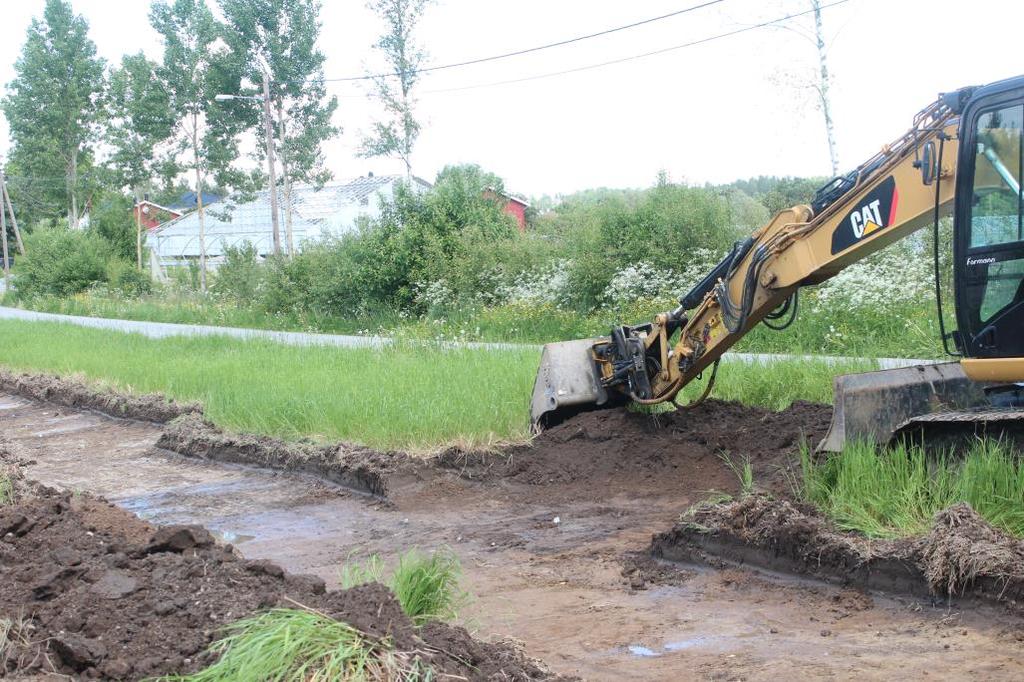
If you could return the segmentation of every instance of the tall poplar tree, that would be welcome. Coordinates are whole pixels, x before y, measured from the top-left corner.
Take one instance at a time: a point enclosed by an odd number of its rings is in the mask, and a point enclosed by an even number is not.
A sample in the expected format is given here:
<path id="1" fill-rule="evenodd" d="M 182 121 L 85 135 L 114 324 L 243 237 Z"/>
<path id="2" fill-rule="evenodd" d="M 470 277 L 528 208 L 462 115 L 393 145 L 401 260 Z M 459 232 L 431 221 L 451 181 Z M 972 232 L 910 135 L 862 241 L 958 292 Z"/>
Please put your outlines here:
<path id="1" fill-rule="evenodd" d="M 120 187 L 131 190 L 135 201 L 136 256 L 137 266 L 142 269 L 142 229 L 138 206 L 145 188 L 157 174 L 158 155 L 157 146 L 170 137 L 175 123 L 171 109 L 170 96 L 157 76 L 157 64 L 149 60 L 141 53 L 124 56 L 120 67 L 111 73 L 108 97 L 108 109 L 106 142 L 114 147 L 109 164 Z"/>
<path id="2" fill-rule="evenodd" d="M 88 38 L 88 24 L 81 16 L 75 15 L 67 0 L 47 0 L 42 19 L 32 19 L 22 52 L 15 64 L 16 78 L 8 84 L 8 93 L 2 104 L 13 141 L 12 164 L 22 176 L 23 183 L 15 183 L 15 187 L 28 183 L 36 197 L 37 218 L 55 218 L 62 212 L 66 214 L 69 227 L 77 228 L 85 200 L 84 171 L 91 166 L 104 83 L 104 61 L 97 56 L 95 44 Z"/>
<path id="3" fill-rule="evenodd" d="M 215 94 L 236 94 L 240 90 L 243 65 L 239 55 L 229 48 L 223 39 L 225 32 L 204 0 L 159 0 L 151 6 L 150 23 L 161 36 L 164 48 L 163 61 L 158 70 L 159 79 L 169 95 L 170 109 L 176 122 L 171 137 L 181 168 L 192 175 L 195 184 L 199 227 L 200 267 L 200 287 L 205 293 L 207 285 L 204 190 L 211 181 L 222 188 L 236 187 L 245 177 L 232 167 L 238 156 L 238 135 L 251 119 L 244 101 L 214 102 Z"/>
<path id="4" fill-rule="evenodd" d="M 363 140 L 359 153 L 365 158 L 385 156 L 395 156 L 402 160 L 406 168 L 407 181 L 412 179 L 412 152 L 422 127 L 415 118 L 413 89 L 420 79 L 419 70 L 426 57 L 426 52 L 416 43 L 414 32 L 430 0 L 372 0 L 368 6 L 385 22 L 385 32 L 373 46 L 383 55 L 392 73 L 373 77 L 378 97 L 384 109 L 385 119 L 374 123 L 372 133 Z"/>
<path id="5" fill-rule="evenodd" d="M 219 0 L 228 26 L 228 42 L 235 51 L 246 56 L 246 77 L 255 84 L 260 82 L 264 73 L 269 74 L 271 107 L 275 121 L 274 131 L 277 153 L 282 169 L 279 176 L 283 191 L 287 253 L 294 255 L 292 195 L 294 182 L 308 183 L 319 188 L 332 177 L 324 164 L 322 143 L 341 132 L 331 121 L 337 106 L 337 98 L 327 96 L 323 71 L 324 55 L 316 46 L 321 26 L 319 15 L 321 4 L 316 0 Z"/>

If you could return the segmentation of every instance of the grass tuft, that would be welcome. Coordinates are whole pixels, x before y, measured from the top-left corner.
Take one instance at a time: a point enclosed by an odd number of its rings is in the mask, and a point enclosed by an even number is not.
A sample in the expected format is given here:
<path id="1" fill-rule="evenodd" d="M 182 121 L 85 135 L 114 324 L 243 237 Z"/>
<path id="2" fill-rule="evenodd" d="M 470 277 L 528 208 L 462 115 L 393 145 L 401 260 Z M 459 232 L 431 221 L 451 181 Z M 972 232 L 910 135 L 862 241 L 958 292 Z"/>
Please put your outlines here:
<path id="1" fill-rule="evenodd" d="M 36 658 L 38 654 L 38 645 L 34 646 L 30 636 L 33 626 L 30 619 L 20 617 L 16 618 L 0 618 L 0 675 L 10 669 L 17 669 L 25 663 L 27 658 Z"/>
<path id="2" fill-rule="evenodd" d="M 185 682 L 233 682 L 241 680 L 275 680 L 281 682 L 326 682 L 338 680 L 366 682 L 387 681 L 413 682 L 431 677 L 430 671 L 422 668 L 410 654 L 396 651 L 382 643 L 373 640 L 347 624 L 310 610 L 279 608 L 231 623 L 225 630 L 227 635 L 210 646 L 210 652 L 220 657 L 215 663 L 192 675 L 163 678 Z"/>
<path id="3" fill-rule="evenodd" d="M 418 625 L 434 620 L 450 620 L 455 618 L 460 607 L 464 604 L 468 597 L 459 587 L 461 568 L 458 558 L 450 549 L 442 548 L 427 555 L 414 549 L 400 556 L 396 565 L 389 578 L 385 582 L 383 560 L 377 555 L 373 555 L 363 564 L 349 562 L 342 568 L 339 576 L 342 588 L 348 588 L 369 582 L 381 582 L 387 585 L 395 595 L 404 612 Z"/>
<path id="4" fill-rule="evenodd" d="M 807 445 L 801 447 L 802 496 L 816 505 L 842 528 L 862 532 L 871 537 L 892 538 L 927 533 L 935 513 L 964 501 L 992 525 L 1016 537 L 1024 537 L 1024 464 L 1006 445 L 994 440 L 979 440 L 961 457 L 946 455 L 930 458 L 921 447 L 896 446 L 885 451 L 867 443 L 852 443 L 840 454 L 816 461 Z"/>
<path id="5" fill-rule="evenodd" d="M 750 460 L 749 456 L 744 455 L 740 463 L 733 460 L 726 452 L 719 453 L 719 457 L 733 473 L 737 477 L 740 487 L 740 492 L 741 496 L 746 496 L 752 494 L 754 490 L 754 480 L 752 464 Z"/>
<path id="6" fill-rule="evenodd" d="M 13 502 L 14 496 L 13 484 L 11 480 L 7 475 L 0 473 L 0 505 L 9 504 Z"/>

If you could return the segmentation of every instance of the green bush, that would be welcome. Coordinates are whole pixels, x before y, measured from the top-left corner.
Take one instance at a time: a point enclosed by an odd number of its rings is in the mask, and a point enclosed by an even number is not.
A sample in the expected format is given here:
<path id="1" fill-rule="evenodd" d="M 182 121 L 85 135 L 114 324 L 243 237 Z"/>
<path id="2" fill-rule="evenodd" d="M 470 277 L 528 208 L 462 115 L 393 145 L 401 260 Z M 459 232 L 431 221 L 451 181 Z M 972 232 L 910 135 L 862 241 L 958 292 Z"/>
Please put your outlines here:
<path id="1" fill-rule="evenodd" d="M 90 214 L 90 230 L 107 242 L 113 254 L 126 262 L 135 263 L 137 258 L 137 246 L 136 225 L 132 209 L 134 204 L 131 199 L 119 193 L 105 192 L 95 199 Z"/>
<path id="2" fill-rule="evenodd" d="M 114 259 L 109 262 L 107 272 L 109 285 L 111 289 L 126 297 L 135 298 L 152 293 L 153 289 L 153 282 L 148 272 L 138 270 L 134 264 L 120 259 Z"/>
<path id="3" fill-rule="evenodd" d="M 232 246 L 225 249 L 225 261 L 216 269 L 216 276 L 211 287 L 214 293 L 237 303 L 249 303 L 258 295 L 265 277 L 264 270 L 260 264 L 256 247 L 247 241 L 239 246 Z"/>
<path id="4" fill-rule="evenodd" d="M 19 261 L 18 274 L 15 283 L 19 296 L 25 298 L 42 295 L 69 296 L 80 292 L 95 284 L 107 281 L 107 266 L 111 256 L 109 244 L 89 230 L 69 230 L 65 228 L 56 227 L 37 230 L 25 238 L 27 255 Z"/>
<path id="5" fill-rule="evenodd" d="M 500 187 L 500 181 L 473 165 L 444 168 L 432 190 L 420 193 L 403 184 L 396 189 L 394 201 L 383 204 L 378 218 L 364 221 L 355 232 L 306 246 L 293 260 L 271 263 L 267 269 L 263 303 L 271 313 L 297 309 L 316 313 L 355 317 L 396 309 L 423 311 L 426 307 L 416 296 L 421 283 L 445 281 L 460 299 L 474 296 L 487 276 L 496 269 L 518 236 L 510 217 L 503 213 L 499 204 L 485 195 L 487 187 Z"/>
<path id="6" fill-rule="evenodd" d="M 687 263 L 688 255 L 700 248 L 725 253 L 735 240 L 750 233 L 751 225 L 767 214 L 752 210 L 748 202 L 740 202 L 734 191 L 729 191 L 674 184 L 661 177 L 655 186 L 646 190 L 594 190 L 569 197 L 551 213 L 538 220 L 538 229 L 564 242 L 564 255 L 571 259 L 569 278 L 569 296 L 578 312 L 588 312 L 602 304 L 602 294 L 617 273 L 624 268 L 644 263 L 661 272 L 677 271 Z"/>

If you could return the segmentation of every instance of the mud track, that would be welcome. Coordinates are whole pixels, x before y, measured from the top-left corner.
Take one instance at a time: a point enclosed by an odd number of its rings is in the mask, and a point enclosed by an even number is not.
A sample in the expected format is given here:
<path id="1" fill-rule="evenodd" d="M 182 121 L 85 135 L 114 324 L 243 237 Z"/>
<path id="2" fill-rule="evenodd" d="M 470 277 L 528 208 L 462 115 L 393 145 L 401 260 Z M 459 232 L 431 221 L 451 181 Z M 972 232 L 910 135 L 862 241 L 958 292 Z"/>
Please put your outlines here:
<path id="1" fill-rule="evenodd" d="M 0 396 L 0 431 L 22 459 L 34 460 L 26 475 L 52 485 L 93 491 L 155 523 L 202 523 L 250 559 L 269 559 L 296 573 L 312 573 L 335 585 L 338 567 L 351 557 L 378 553 L 389 558 L 413 546 L 450 545 L 462 558 L 467 587 L 477 598 L 463 616 L 481 638 L 515 637 L 557 672 L 592 679 L 890 679 L 894 677 L 1021 679 L 1024 675 L 1024 638 L 1019 617 L 1000 606 L 950 604 L 925 597 L 900 597 L 731 568 L 717 570 L 650 559 L 651 538 L 676 524 L 681 512 L 714 490 L 735 492 L 738 483 L 720 455 L 750 458 L 760 488 L 784 493 L 793 447 L 802 436 L 813 442 L 827 426 L 828 408 L 802 403 L 780 414 L 714 401 L 692 412 L 655 419 L 625 412 L 585 415 L 552 430 L 532 444 L 494 455 L 452 450 L 428 464 L 380 454 L 377 468 L 386 484 L 386 500 L 308 476 L 318 468 L 290 464 L 306 458 L 256 462 L 292 470 L 272 471 L 212 460 L 253 461 L 217 455 L 231 450 L 202 429 L 186 442 L 209 444 L 183 456 L 155 446 L 166 431 L 162 425 L 114 419 L 83 410 L 38 403 L 11 394 Z"/>

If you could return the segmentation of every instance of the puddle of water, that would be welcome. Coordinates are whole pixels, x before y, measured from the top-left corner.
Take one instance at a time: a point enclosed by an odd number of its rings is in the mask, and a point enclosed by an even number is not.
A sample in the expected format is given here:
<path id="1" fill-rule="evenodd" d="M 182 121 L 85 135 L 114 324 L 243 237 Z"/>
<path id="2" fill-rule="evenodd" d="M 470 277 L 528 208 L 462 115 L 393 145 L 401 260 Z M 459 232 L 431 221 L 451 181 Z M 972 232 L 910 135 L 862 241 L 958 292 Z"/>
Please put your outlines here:
<path id="1" fill-rule="evenodd" d="M 669 642 L 662 647 L 667 651 L 673 652 L 678 651 L 682 651 L 699 647 L 709 644 L 713 638 L 702 636 L 698 636 L 687 639 Z"/>
<path id="2" fill-rule="evenodd" d="M 636 656 L 643 657 L 656 657 L 661 655 L 650 648 L 639 645 L 629 645 L 627 648 L 630 653 Z"/>
<path id="3" fill-rule="evenodd" d="M 80 422 L 35 432 L 33 432 L 34 437 L 42 438 L 59 435 L 76 433 L 82 431 L 95 428 L 95 423 L 91 422 Z"/>
<path id="4" fill-rule="evenodd" d="M 222 542 L 236 545 L 255 539 L 256 536 L 242 533 L 238 533 L 228 530 L 218 530 L 216 531 L 212 531 L 215 536 L 219 538 Z"/>

